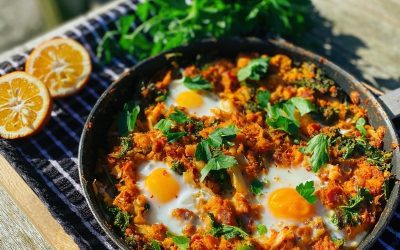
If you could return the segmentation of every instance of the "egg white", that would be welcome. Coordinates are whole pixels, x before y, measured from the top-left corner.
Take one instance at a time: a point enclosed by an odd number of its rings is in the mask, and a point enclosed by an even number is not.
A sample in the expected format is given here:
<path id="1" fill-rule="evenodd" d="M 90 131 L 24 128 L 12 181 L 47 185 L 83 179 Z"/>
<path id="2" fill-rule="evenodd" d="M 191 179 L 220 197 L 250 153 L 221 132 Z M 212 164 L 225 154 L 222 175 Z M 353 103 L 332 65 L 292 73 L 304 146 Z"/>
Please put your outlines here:
<path id="1" fill-rule="evenodd" d="M 274 217 L 268 207 L 267 202 L 270 194 L 274 191 L 281 188 L 285 188 L 289 187 L 294 188 L 301 183 L 308 181 L 314 181 L 314 187 L 318 188 L 320 184 L 319 178 L 313 173 L 300 166 L 299 167 L 287 168 L 274 167 L 270 167 L 267 174 L 261 177 L 262 182 L 263 181 L 267 183 L 264 186 L 263 191 L 261 195 L 256 196 L 256 202 L 263 205 L 264 209 L 262 216 L 262 218 L 257 222 L 265 225 L 269 228 L 279 231 L 283 226 L 302 224 L 297 221 L 289 219 L 285 219 L 279 218 Z M 318 215 L 321 211 L 320 212 L 316 206 L 316 214 Z"/>
<path id="2" fill-rule="evenodd" d="M 182 231 L 185 226 L 184 222 L 173 217 L 172 215 L 172 211 L 177 208 L 185 208 L 197 214 L 197 210 L 196 205 L 200 199 L 205 199 L 206 194 L 202 191 L 193 187 L 184 181 L 182 177 L 173 172 L 166 163 L 153 161 L 149 161 L 141 164 L 138 168 L 139 177 L 137 183 L 140 190 L 146 197 L 150 205 L 150 209 L 146 215 L 147 222 L 150 224 L 161 223 L 165 225 L 171 233 L 182 234 Z M 154 170 L 160 168 L 166 169 L 169 174 L 174 177 L 179 184 L 180 188 L 177 198 L 165 203 L 158 202 L 147 190 L 145 186 L 145 178 Z M 163 183 L 159 184 L 163 186 Z"/>
<path id="3" fill-rule="evenodd" d="M 210 111 L 217 108 L 219 109 L 223 106 L 217 95 L 208 91 L 201 91 L 200 95 L 202 96 L 203 103 L 200 107 L 188 108 L 188 112 L 194 115 L 199 116 L 211 116 L 214 114 Z M 191 90 L 184 86 L 183 79 L 178 79 L 173 81 L 169 85 L 169 94 L 166 100 L 166 104 L 168 107 L 173 106 L 179 106 L 176 100 L 179 95 L 183 92 Z"/>
<path id="4" fill-rule="evenodd" d="M 264 187 L 262 194 L 256 197 L 256 202 L 263 205 L 264 209 L 262 217 L 256 224 L 263 224 L 270 228 L 278 231 L 285 226 L 294 225 L 302 226 L 304 223 L 288 219 L 283 219 L 274 217 L 268 207 L 267 202 L 270 194 L 275 190 L 282 188 L 289 187 L 296 188 L 296 186 L 307 181 L 313 181 L 314 183 L 315 191 L 325 186 L 314 172 L 308 171 L 302 166 L 289 168 L 270 167 L 267 174 L 261 177 L 261 180 L 268 182 Z M 345 235 L 344 231 L 337 228 L 330 219 L 334 210 L 330 210 L 323 206 L 321 202 L 319 200 L 314 204 L 315 210 L 315 216 L 321 217 L 328 231 L 333 238 L 344 239 Z M 360 232 L 353 240 L 345 240 L 344 247 L 356 247 L 366 235 L 368 232 Z M 268 230 L 267 236 L 270 235 Z"/>

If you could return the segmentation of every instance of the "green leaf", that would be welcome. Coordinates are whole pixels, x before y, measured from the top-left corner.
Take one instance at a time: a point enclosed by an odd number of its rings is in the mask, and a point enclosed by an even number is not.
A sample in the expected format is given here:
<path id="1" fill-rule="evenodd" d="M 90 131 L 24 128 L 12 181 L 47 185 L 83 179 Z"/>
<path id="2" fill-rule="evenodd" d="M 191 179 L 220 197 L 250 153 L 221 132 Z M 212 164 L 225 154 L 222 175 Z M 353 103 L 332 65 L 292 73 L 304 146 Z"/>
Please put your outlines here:
<path id="1" fill-rule="evenodd" d="M 128 133 L 133 131 L 135 127 L 137 118 L 139 113 L 140 113 L 140 107 L 132 102 L 127 102 L 124 106 L 123 110 L 119 116 L 117 120 L 118 124 L 118 130 L 120 135 L 125 137 Z"/>
<path id="2" fill-rule="evenodd" d="M 118 230 L 119 228 L 119 233 L 122 235 L 124 235 L 125 231 L 128 227 L 130 225 L 130 221 L 132 217 L 128 212 L 120 210 L 119 208 L 115 207 L 108 207 L 107 210 L 111 215 L 113 219 L 113 224 Z"/>
<path id="3" fill-rule="evenodd" d="M 116 46 L 116 42 L 115 38 L 118 34 L 118 32 L 116 31 L 107 31 L 101 40 L 96 50 L 96 57 L 100 60 L 105 63 L 109 63 L 117 52 L 118 51 L 118 47 Z"/>
<path id="4" fill-rule="evenodd" d="M 247 79 L 254 80 L 258 81 L 259 80 L 266 75 L 266 74 L 268 70 L 269 58 L 259 58 L 255 59 L 252 59 L 246 66 L 242 68 L 238 71 L 237 76 L 239 81 L 243 81 Z"/>
<path id="5" fill-rule="evenodd" d="M 254 250 L 254 246 L 250 244 L 246 243 L 242 244 L 237 247 L 237 250 Z"/>
<path id="6" fill-rule="evenodd" d="M 234 144 L 230 141 L 236 138 L 237 131 L 238 132 L 239 131 L 235 125 L 229 125 L 229 126 L 222 128 L 218 128 L 211 133 L 208 138 L 209 143 L 212 147 L 216 148 L 220 147 L 225 144 L 226 145 L 232 146 Z"/>
<path id="7" fill-rule="evenodd" d="M 327 135 L 321 134 L 319 134 L 315 136 L 309 141 L 305 150 L 305 153 L 310 154 L 312 154 L 310 160 L 311 165 L 313 172 L 317 172 L 322 166 L 329 162 L 329 152 L 328 148 L 329 142 L 328 144 L 329 139 Z"/>
<path id="8" fill-rule="evenodd" d="M 228 240 L 233 238 L 238 237 L 243 239 L 249 236 L 244 230 L 238 227 L 218 223 L 215 219 L 214 215 L 212 213 L 208 213 L 209 217 L 211 221 L 211 228 L 210 233 L 212 236 L 219 237 L 223 236 Z"/>
<path id="9" fill-rule="evenodd" d="M 184 86 L 192 90 L 209 90 L 213 88 L 212 84 L 201 76 L 200 77 L 199 75 L 192 78 L 188 77 L 185 77 L 183 81 Z"/>
<path id="10" fill-rule="evenodd" d="M 316 108 L 314 104 L 308 100 L 304 98 L 298 97 L 294 97 L 290 99 L 290 101 L 299 111 L 301 115 L 302 116 L 313 111 L 316 111 Z"/>
<path id="11" fill-rule="evenodd" d="M 313 204 L 316 202 L 317 198 L 317 196 L 313 193 L 315 192 L 314 183 L 313 181 L 307 181 L 304 183 L 302 183 L 297 186 L 296 187 L 296 191 L 311 204 Z"/>
<path id="12" fill-rule="evenodd" d="M 169 118 L 174 121 L 178 123 L 178 124 L 182 124 L 188 121 L 189 121 L 189 119 L 184 112 L 180 111 L 179 109 L 175 108 L 174 112 L 170 114 Z"/>
<path id="13" fill-rule="evenodd" d="M 339 248 L 343 246 L 345 241 L 343 240 L 345 239 L 333 237 L 331 239 L 335 246 Z"/>
<path id="14" fill-rule="evenodd" d="M 159 130 L 164 133 L 165 133 L 169 132 L 173 124 L 174 123 L 170 120 L 166 119 L 162 119 L 153 127 L 158 130 Z"/>
<path id="15" fill-rule="evenodd" d="M 152 250 L 162 250 L 161 246 L 157 241 L 153 240 L 152 239 L 150 246 L 151 244 Z"/>
<path id="16" fill-rule="evenodd" d="M 256 179 L 252 181 L 250 185 L 251 192 L 255 195 L 258 195 L 262 193 L 264 185 L 262 182 Z"/>
<path id="17" fill-rule="evenodd" d="M 179 132 L 168 132 L 165 134 L 167 138 L 168 142 L 172 143 L 177 141 L 181 138 L 186 135 L 186 132 L 185 131 L 181 131 Z"/>
<path id="18" fill-rule="evenodd" d="M 365 126 L 366 122 L 364 118 L 359 118 L 356 123 L 356 127 L 364 137 L 365 136 L 367 135 L 367 132 L 364 126 Z"/>
<path id="19" fill-rule="evenodd" d="M 222 154 L 218 154 L 218 155 L 210 159 L 203 169 L 201 171 L 201 176 L 200 181 L 203 181 L 208 174 L 211 170 L 217 170 L 226 169 L 234 166 L 238 164 L 236 159 L 235 158 L 235 157 Z"/>
<path id="20" fill-rule="evenodd" d="M 267 90 L 259 90 L 257 93 L 256 98 L 256 102 L 261 108 L 266 109 L 268 106 L 270 98 L 271 93 Z"/>
<path id="21" fill-rule="evenodd" d="M 128 16 L 123 16 L 118 20 L 116 24 L 119 32 L 123 35 L 127 34 L 135 19 L 135 16 L 133 15 L 126 15 Z"/>
<path id="22" fill-rule="evenodd" d="M 196 148 L 195 155 L 196 160 L 200 161 L 201 160 L 206 162 L 210 160 L 208 159 L 211 159 L 212 155 L 211 153 L 209 144 L 207 140 L 202 140 L 197 146 Z"/>
<path id="23" fill-rule="evenodd" d="M 267 233 L 268 231 L 267 227 L 265 226 L 267 225 L 262 224 L 258 224 L 256 227 L 256 229 L 259 235 L 263 235 Z"/>
<path id="24" fill-rule="evenodd" d="M 117 156 L 117 158 L 121 158 L 125 156 L 128 151 L 132 149 L 133 142 L 131 137 L 121 137 L 120 140 L 120 148 L 119 152 Z"/>
<path id="25" fill-rule="evenodd" d="M 190 238 L 189 238 L 185 236 L 178 236 L 170 232 L 167 232 L 167 236 L 172 238 L 173 241 L 176 246 L 181 250 L 185 250 L 189 249 L 190 245 Z"/>

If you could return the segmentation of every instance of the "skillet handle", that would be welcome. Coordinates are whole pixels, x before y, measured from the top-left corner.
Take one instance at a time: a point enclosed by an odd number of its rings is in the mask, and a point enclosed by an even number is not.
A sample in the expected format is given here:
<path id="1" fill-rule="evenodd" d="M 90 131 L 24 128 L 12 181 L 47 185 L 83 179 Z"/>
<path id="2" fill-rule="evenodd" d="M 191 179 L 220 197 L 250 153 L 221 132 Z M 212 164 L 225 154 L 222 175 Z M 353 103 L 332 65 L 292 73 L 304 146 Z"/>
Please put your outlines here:
<path id="1" fill-rule="evenodd" d="M 384 94 L 384 95 L 379 96 L 378 99 L 382 104 L 388 114 L 390 119 L 393 119 L 400 116 L 400 88 L 397 89 L 389 92 Z"/>

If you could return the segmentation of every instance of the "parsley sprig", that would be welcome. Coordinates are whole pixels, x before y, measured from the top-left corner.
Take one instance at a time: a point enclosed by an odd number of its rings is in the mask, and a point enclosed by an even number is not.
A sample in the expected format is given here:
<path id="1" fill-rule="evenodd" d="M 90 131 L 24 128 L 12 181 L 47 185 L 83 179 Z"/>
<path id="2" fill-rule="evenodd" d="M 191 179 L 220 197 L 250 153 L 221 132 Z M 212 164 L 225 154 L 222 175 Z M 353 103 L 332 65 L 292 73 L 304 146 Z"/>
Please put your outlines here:
<path id="1" fill-rule="evenodd" d="M 239 81 L 243 81 L 248 79 L 251 80 L 258 81 L 263 77 L 265 76 L 268 70 L 268 68 L 269 58 L 255 58 L 257 59 L 252 59 L 246 66 L 242 68 L 238 71 L 237 76 Z"/>
<path id="2" fill-rule="evenodd" d="M 224 145 L 232 146 L 233 144 L 232 140 L 236 138 L 236 134 L 238 130 L 234 125 L 230 125 L 223 128 L 218 128 L 210 134 L 208 138 L 203 140 L 199 142 L 196 148 L 195 155 L 196 160 L 201 161 L 205 161 L 206 163 L 205 167 L 201 171 L 201 176 L 200 181 L 204 181 L 209 172 L 213 170 L 219 170 L 226 169 L 238 164 L 236 159 L 233 156 L 225 155 L 219 149 Z"/>
<path id="3" fill-rule="evenodd" d="M 256 35 L 264 36 L 269 32 L 280 35 L 292 35 L 297 34 L 306 29 L 310 20 L 308 11 L 312 8 L 310 0 L 302 0 L 296 1 L 282 0 L 278 1 L 266 0 L 257 1 L 253 0 L 240 0 L 236 1 L 222 0 L 195 0 L 191 1 L 179 0 L 148 0 L 137 4 L 135 14 L 122 17 L 117 23 L 117 29 L 106 32 L 97 49 L 97 57 L 106 62 L 110 62 L 113 57 L 118 54 L 133 54 L 137 59 L 142 59 L 195 40 L 211 37 L 215 38 Z"/>
<path id="4" fill-rule="evenodd" d="M 266 109 L 267 113 L 266 121 L 268 125 L 276 129 L 285 131 L 290 135 L 297 137 L 299 131 L 300 123 L 295 116 L 295 112 L 297 109 L 301 116 L 316 110 L 316 108 L 314 104 L 308 100 L 301 97 L 294 97 L 289 100 L 285 102 L 277 103 L 273 105 L 268 104 Z"/>
<path id="5" fill-rule="evenodd" d="M 304 152 L 307 154 L 311 154 L 311 156 L 310 161 L 313 172 L 316 172 L 324 165 L 329 162 L 329 152 L 328 148 L 329 144 L 329 138 L 327 135 L 323 134 L 318 134 L 309 140 L 306 147 Z"/>
<path id="6" fill-rule="evenodd" d="M 183 81 L 183 85 L 188 88 L 192 90 L 209 90 L 213 88 L 212 84 L 201 76 L 196 76 L 192 78 L 188 77 L 185 77 Z"/>
<path id="7" fill-rule="evenodd" d="M 297 186 L 296 187 L 296 191 L 311 204 L 313 204 L 316 202 L 317 198 L 317 196 L 313 193 L 315 192 L 314 183 L 313 181 L 306 181 L 305 183 L 301 183 Z"/>
<path id="8" fill-rule="evenodd" d="M 172 238 L 172 239 L 174 243 L 178 248 L 180 250 L 185 250 L 189 249 L 190 243 L 190 238 L 189 238 L 185 236 L 179 236 L 174 234 L 170 232 L 167 232 L 167 236 Z"/>
<path id="9" fill-rule="evenodd" d="M 123 110 L 119 115 L 117 119 L 118 127 L 118 131 L 121 136 L 127 136 L 129 132 L 133 131 L 135 127 L 137 118 L 140 112 L 140 106 L 135 104 L 134 102 L 129 102 L 124 104 Z"/>

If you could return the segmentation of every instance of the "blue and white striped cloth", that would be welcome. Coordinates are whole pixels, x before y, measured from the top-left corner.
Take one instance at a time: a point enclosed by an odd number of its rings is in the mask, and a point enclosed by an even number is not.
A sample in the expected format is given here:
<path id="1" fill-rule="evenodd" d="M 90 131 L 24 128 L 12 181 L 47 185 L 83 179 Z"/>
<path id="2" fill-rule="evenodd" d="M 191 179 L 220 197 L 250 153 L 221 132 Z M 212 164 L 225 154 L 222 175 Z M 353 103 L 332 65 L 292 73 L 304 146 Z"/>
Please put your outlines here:
<path id="1" fill-rule="evenodd" d="M 88 84 L 80 93 L 64 99 L 55 100 L 50 121 L 42 132 L 32 137 L 18 141 L 12 141 L 0 140 L 0 151 L 41 199 L 49 208 L 54 217 L 58 220 L 68 233 L 72 235 L 79 246 L 85 249 L 113 249 L 118 247 L 107 237 L 93 217 L 84 198 L 79 182 L 77 166 L 78 162 L 77 158 L 80 135 L 87 116 L 101 93 L 125 70 L 133 66 L 136 62 L 134 58 L 128 56 L 121 58 L 115 58 L 109 65 L 101 65 L 95 55 L 96 47 L 106 30 L 115 29 L 115 22 L 119 17 L 128 13 L 134 13 L 135 7 L 135 1 L 117 2 L 104 10 L 80 19 L 37 40 L 39 42 L 52 36 L 69 37 L 75 39 L 86 47 L 90 54 L 93 64 L 93 71 Z M 400 209 L 397 209 L 392 221 L 375 245 L 374 249 L 400 249 Z M 23 70 L 25 61 L 34 43 L 27 47 L 18 49 L 0 61 L 0 75 L 17 70 Z"/>

